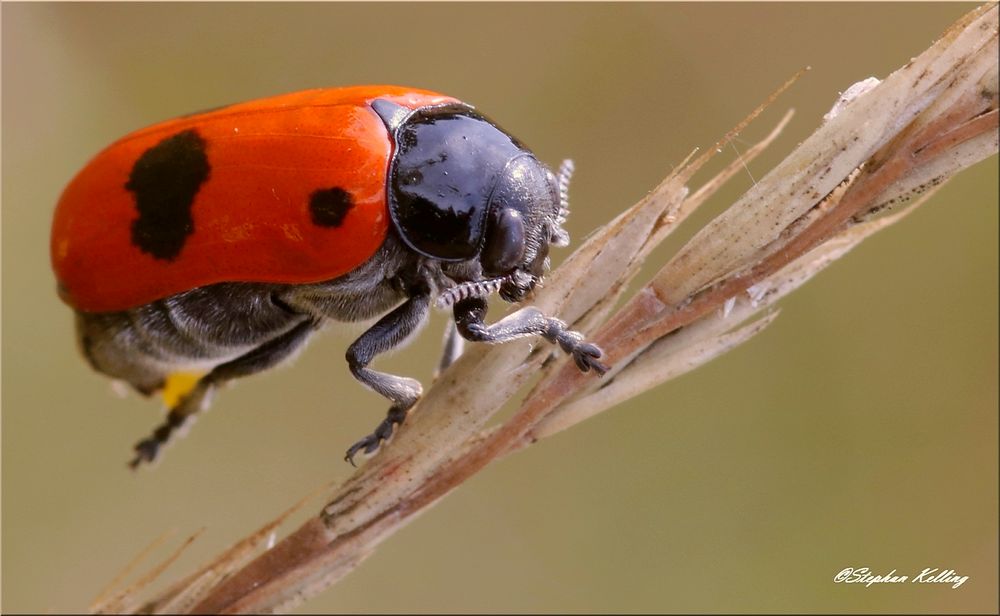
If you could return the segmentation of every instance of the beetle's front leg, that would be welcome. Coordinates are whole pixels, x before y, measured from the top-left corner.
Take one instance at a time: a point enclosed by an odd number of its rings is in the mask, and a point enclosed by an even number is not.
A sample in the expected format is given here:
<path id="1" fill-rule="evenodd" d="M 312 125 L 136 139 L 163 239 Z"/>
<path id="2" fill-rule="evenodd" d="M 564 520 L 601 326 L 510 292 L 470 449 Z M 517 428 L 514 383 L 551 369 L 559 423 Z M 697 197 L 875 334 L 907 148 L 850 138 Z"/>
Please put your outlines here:
<path id="1" fill-rule="evenodd" d="M 429 293 L 423 292 L 410 298 L 376 323 L 356 340 L 347 350 L 346 357 L 351 371 L 357 380 L 393 402 L 386 417 L 373 432 L 357 442 L 346 451 L 345 459 L 353 464 L 353 458 L 361 449 L 366 453 L 373 453 L 383 440 L 387 440 L 392 435 L 395 425 L 400 424 L 405 420 L 407 412 L 421 396 L 422 388 L 418 380 L 378 372 L 367 367 L 376 356 L 397 346 L 416 330 L 429 314 Z"/>
<path id="2" fill-rule="evenodd" d="M 484 321 L 487 310 L 487 302 L 481 298 L 469 298 L 456 303 L 454 307 L 454 317 L 459 333 L 465 338 L 471 341 L 490 343 L 502 343 L 532 335 L 539 335 L 551 342 L 557 344 L 566 352 L 571 354 L 580 370 L 586 372 L 592 369 L 602 376 L 609 368 L 597 359 L 603 355 L 601 349 L 594 344 L 586 342 L 581 334 L 568 329 L 565 323 L 555 318 L 547 316 L 536 308 L 528 306 L 519 310 L 492 325 L 487 325 Z"/>

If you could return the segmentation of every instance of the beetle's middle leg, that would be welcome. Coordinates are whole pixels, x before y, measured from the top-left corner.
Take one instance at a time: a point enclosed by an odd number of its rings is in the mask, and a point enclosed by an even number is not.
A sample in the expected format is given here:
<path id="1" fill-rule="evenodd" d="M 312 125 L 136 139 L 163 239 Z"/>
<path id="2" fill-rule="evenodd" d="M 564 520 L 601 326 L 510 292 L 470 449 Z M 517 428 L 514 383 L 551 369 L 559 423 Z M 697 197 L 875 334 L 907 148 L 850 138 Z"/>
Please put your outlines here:
<path id="1" fill-rule="evenodd" d="M 392 435 L 395 425 L 404 422 L 408 409 L 415 404 L 422 394 L 421 384 L 415 379 L 392 375 L 375 371 L 367 367 L 375 356 L 397 346 L 418 328 L 428 315 L 430 305 L 429 294 L 424 292 L 412 296 L 406 301 L 376 323 L 359 337 L 347 350 L 346 357 L 351 371 L 357 380 L 392 402 L 386 417 L 373 432 L 352 445 L 346 452 L 345 459 L 353 464 L 353 458 L 361 449 L 366 453 L 373 453 L 383 440 L 387 440 Z"/>
<path id="2" fill-rule="evenodd" d="M 134 469 L 144 462 L 152 462 L 156 457 L 161 447 L 169 441 L 174 432 L 178 430 L 203 408 L 217 386 L 233 379 L 250 375 L 269 369 L 287 358 L 303 345 L 316 330 L 319 324 L 317 320 L 309 318 L 286 332 L 264 343 L 241 356 L 217 366 L 198 380 L 196 384 L 170 409 L 164 422 L 154 430 L 152 434 L 138 443 L 135 447 L 136 456 L 128 465 Z"/>
<path id="3" fill-rule="evenodd" d="M 435 379 L 462 355 L 464 348 L 464 340 L 459 333 L 456 325 L 453 320 L 449 320 L 446 328 L 443 345 L 442 354 L 437 368 L 434 375 Z"/>

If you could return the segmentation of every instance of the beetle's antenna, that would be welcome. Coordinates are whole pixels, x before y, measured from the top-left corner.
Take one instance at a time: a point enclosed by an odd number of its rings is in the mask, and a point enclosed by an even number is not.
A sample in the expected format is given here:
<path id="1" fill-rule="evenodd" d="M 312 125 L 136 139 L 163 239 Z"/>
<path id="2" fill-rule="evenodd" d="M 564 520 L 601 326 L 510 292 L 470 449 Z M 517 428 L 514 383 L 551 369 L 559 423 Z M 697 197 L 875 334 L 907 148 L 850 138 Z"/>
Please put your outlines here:
<path id="1" fill-rule="evenodd" d="M 555 220 L 550 243 L 556 246 L 564 246 L 569 244 L 569 235 L 562 227 L 569 215 L 569 186 L 575 167 L 572 159 L 564 159 L 560 166 L 557 177 L 557 184 L 559 196 L 559 210 Z"/>
<path id="2" fill-rule="evenodd" d="M 561 162 L 558 174 L 558 187 L 560 203 L 560 209 L 557 221 L 560 225 L 565 222 L 568 216 L 569 212 L 568 191 L 570 182 L 575 169 L 575 165 L 571 159 L 566 159 Z"/>
<path id="3" fill-rule="evenodd" d="M 435 307 L 442 309 L 446 309 L 451 307 L 456 303 L 462 300 L 472 297 L 476 297 L 485 298 L 499 291 L 502 284 L 509 277 L 501 277 L 477 281 L 472 281 L 461 283 L 442 292 L 435 300 Z"/>

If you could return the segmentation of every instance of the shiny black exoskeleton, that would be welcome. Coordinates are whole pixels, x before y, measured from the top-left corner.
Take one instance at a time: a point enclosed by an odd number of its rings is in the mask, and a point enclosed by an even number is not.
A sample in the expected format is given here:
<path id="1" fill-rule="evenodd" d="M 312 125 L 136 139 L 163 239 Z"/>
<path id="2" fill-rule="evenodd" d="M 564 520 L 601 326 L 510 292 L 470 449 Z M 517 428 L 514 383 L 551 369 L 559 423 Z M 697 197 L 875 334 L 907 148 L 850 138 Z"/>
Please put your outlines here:
<path id="1" fill-rule="evenodd" d="M 345 355 L 354 378 L 392 402 L 385 421 L 346 452 L 349 461 L 360 451 L 374 452 L 402 421 L 423 392 L 419 381 L 369 369 L 374 357 L 399 345 L 425 321 L 432 303 L 453 309 L 455 333 L 470 341 L 499 343 L 538 334 L 571 354 L 581 370 L 604 373 L 600 349 L 558 320 L 528 306 L 491 325 L 485 323 L 488 296 L 496 291 L 509 303 L 523 300 L 544 275 L 550 245 L 566 245 L 569 239 L 562 226 L 568 211 L 566 193 L 571 167 L 567 162 L 557 177 L 521 143 L 467 105 L 453 104 L 411 110 L 381 99 L 371 105 L 387 127 L 394 148 L 385 182 L 391 228 L 378 252 L 352 272 L 328 281 L 302 285 L 230 282 L 193 289 L 133 309 L 112 313 L 77 313 L 82 351 L 97 370 L 127 381 L 140 391 L 153 391 L 162 385 L 164 375 L 184 365 L 207 366 L 210 370 L 168 414 L 166 421 L 148 438 L 138 444 L 132 466 L 155 459 L 162 445 L 206 404 L 212 392 L 222 383 L 268 369 L 296 353 L 326 321 L 359 321 L 385 314 L 350 346 Z M 457 357 L 460 347 L 449 343 L 442 367 Z"/>
<path id="2" fill-rule="evenodd" d="M 485 277 L 508 277 L 499 291 L 506 301 L 521 301 L 543 272 L 552 234 L 558 232 L 560 199 L 557 179 L 523 144 L 467 105 L 454 104 L 411 111 L 386 101 L 375 101 L 373 107 L 387 125 L 396 146 L 387 178 L 389 209 L 395 229 L 406 244 L 420 254 L 444 262 L 460 262 L 478 257 Z M 526 254 L 532 255 L 530 262 L 523 261 Z"/>

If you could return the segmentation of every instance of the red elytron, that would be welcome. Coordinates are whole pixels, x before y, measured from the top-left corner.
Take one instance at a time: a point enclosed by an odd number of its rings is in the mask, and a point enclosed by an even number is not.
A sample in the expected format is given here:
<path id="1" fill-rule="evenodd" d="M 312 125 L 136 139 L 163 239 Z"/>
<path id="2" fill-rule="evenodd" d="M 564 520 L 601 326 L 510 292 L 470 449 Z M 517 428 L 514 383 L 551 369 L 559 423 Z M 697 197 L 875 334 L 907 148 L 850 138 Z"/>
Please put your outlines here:
<path id="1" fill-rule="evenodd" d="M 67 186 L 58 204 L 52 230 L 51 257 L 65 300 L 76 309 L 90 311 L 124 310 L 192 288 L 225 281 L 305 283 L 330 279 L 348 272 L 372 256 L 383 241 L 390 223 L 386 199 L 386 175 L 393 145 L 383 122 L 368 104 L 378 97 L 411 109 L 458 101 L 433 92 L 388 86 L 365 86 L 312 90 L 253 101 L 163 122 L 124 137 L 101 152 Z M 190 205 L 190 233 L 176 255 L 159 257 L 143 250 L 133 239 L 132 224 L 136 216 L 135 194 L 127 188 L 134 165 L 141 155 L 168 137 L 194 130 L 202 141 L 209 168 Z M 354 204 L 339 226 L 319 226 L 311 221 L 310 195 L 324 187 L 338 187 L 352 194 Z M 158 225 L 169 226 L 173 221 L 155 220 Z"/>

